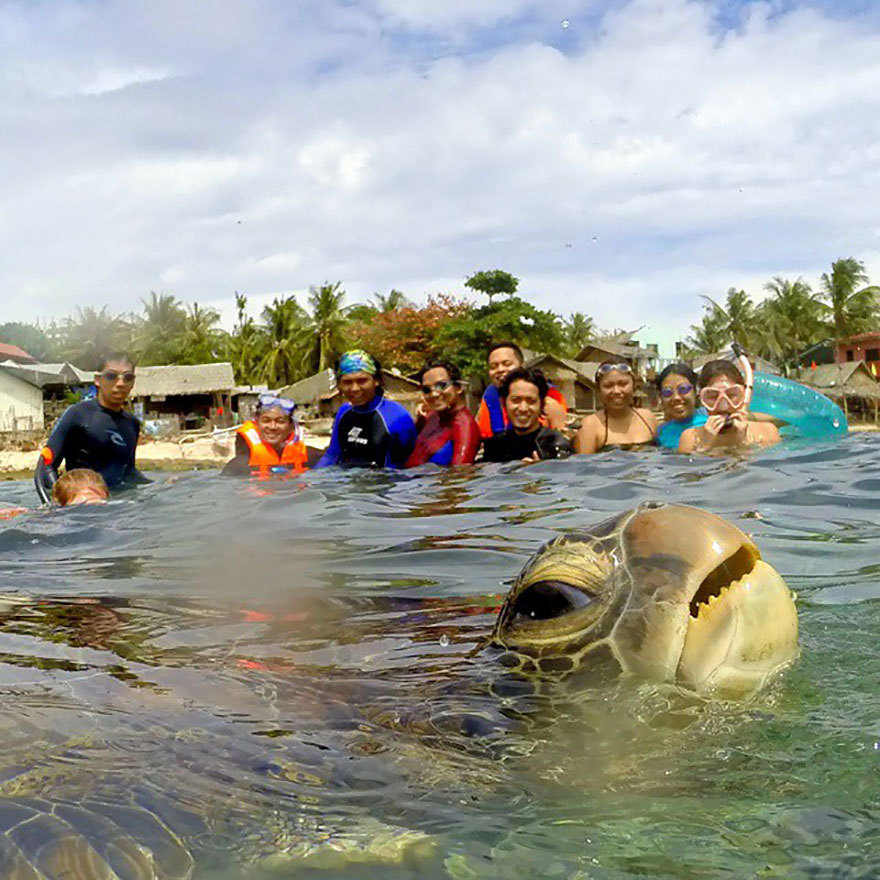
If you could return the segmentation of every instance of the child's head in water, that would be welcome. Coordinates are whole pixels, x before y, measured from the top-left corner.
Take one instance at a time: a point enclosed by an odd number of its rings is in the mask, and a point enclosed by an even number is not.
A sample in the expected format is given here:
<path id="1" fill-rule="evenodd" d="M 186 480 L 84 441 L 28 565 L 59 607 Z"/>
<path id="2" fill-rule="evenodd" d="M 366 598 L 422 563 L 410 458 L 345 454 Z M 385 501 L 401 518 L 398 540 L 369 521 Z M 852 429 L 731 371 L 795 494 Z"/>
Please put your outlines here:
<path id="1" fill-rule="evenodd" d="M 109 491 L 103 477 L 92 469 L 78 468 L 66 472 L 58 479 L 53 488 L 53 500 L 61 506 L 104 503 L 108 500 Z"/>

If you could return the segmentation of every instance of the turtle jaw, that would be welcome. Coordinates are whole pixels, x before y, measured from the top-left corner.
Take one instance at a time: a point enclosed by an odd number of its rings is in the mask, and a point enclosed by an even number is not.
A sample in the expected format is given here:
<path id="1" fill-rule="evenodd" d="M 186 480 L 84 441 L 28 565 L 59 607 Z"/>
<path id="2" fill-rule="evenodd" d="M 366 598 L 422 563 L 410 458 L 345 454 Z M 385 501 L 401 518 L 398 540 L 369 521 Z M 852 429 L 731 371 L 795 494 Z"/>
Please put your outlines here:
<path id="1" fill-rule="evenodd" d="M 797 657 L 798 622 L 793 596 L 781 576 L 772 566 L 757 557 L 752 567 L 737 578 L 724 585 L 713 584 L 711 591 L 698 592 L 693 600 L 677 672 L 678 682 L 700 693 L 732 698 L 744 697 L 756 692 L 774 675 Z"/>

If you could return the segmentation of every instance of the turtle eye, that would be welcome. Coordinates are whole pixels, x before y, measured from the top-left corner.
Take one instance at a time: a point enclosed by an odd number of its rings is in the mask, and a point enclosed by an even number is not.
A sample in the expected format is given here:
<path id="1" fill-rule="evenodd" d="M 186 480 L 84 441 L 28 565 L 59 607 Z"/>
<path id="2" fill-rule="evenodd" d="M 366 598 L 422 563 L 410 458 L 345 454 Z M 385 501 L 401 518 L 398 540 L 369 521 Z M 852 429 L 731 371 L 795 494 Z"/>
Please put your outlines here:
<path id="1" fill-rule="evenodd" d="M 511 612 L 511 618 L 515 623 L 549 620 L 560 617 L 572 611 L 586 607 L 593 602 L 593 596 L 567 583 L 546 580 L 537 582 L 528 586 L 515 600 Z"/>

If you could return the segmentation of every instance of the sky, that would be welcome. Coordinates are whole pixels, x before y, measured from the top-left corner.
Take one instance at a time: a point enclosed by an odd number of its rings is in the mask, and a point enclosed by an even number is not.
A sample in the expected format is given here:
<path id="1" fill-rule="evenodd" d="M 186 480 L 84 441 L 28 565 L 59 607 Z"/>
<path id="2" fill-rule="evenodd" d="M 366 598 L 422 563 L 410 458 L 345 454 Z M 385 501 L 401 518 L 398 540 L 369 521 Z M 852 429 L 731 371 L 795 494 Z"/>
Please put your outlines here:
<path id="1" fill-rule="evenodd" d="M 880 4 L 855 0 L 833 2 L 690 0 L 214 0 L 209 4 L 187 0 L 0 0 L 0 322 L 59 319 L 86 305 L 135 312 L 152 290 L 217 308 L 231 327 L 235 291 L 247 293 L 254 314 L 275 297 L 295 293 L 304 301 L 309 285 L 341 281 L 352 304 L 395 287 L 419 303 L 432 293 L 466 294 L 463 282 L 474 270 L 500 268 L 518 276 L 523 298 L 563 315 L 583 311 L 601 328 L 638 328 L 641 342 L 658 341 L 666 354 L 702 313 L 701 293 L 719 298 L 733 285 L 760 299 L 771 276 L 802 277 L 815 286 L 834 258 L 855 256 L 880 283 Z"/>

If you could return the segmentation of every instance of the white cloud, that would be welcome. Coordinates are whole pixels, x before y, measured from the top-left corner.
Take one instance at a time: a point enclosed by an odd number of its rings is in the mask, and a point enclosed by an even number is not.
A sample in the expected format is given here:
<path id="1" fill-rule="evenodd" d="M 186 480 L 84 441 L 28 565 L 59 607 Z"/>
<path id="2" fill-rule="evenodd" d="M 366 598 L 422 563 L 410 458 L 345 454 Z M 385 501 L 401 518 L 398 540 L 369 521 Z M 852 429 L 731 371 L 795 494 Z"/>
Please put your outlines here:
<path id="1" fill-rule="evenodd" d="M 733 284 L 757 294 L 774 273 L 816 278 L 837 256 L 863 257 L 880 281 L 875 208 L 880 187 L 880 64 L 877 19 L 831 19 L 808 7 L 770 16 L 767 5 L 755 4 L 736 30 L 719 32 L 711 3 L 643 0 L 614 5 L 597 26 L 586 3 L 565 9 L 528 3 L 449 5 L 417 0 L 378 0 L 372 5 L 227 1 L 206 18 L 186 4 L 162 2 L 136 17 L 127 3 L 0 7 L 0 33 L 11 49 L 0 58 L 2 113 L 0 224 L 6 251 L 0 272 L 7 320 L 35 317 L 34 292 L 40 292 L 39 313 L 65 314 L 85 303 L 131 309 L 154 287 L 229 310 L 234 290 L 248 291 L 256 308 L 278 293 L 340 278 L 355 300 L 395 286 L 415 298 L 442 288 L 463 293 L 462 280 L 477 268 L 502 267 L 521 277 L 523 294 L 558 312 L 585 311 L 604 327 L 649 325 L 641 337 L 669 339 L 700 317 L 699 293 L 721 294 Z M 547 43 L 562 17 L 572 19 L 565 46 Z M 514 18 L 535 23 L 532 31 L 504 30 Z M 412 36 L 418 29 L 432 34 L 424 45 Z"/>

